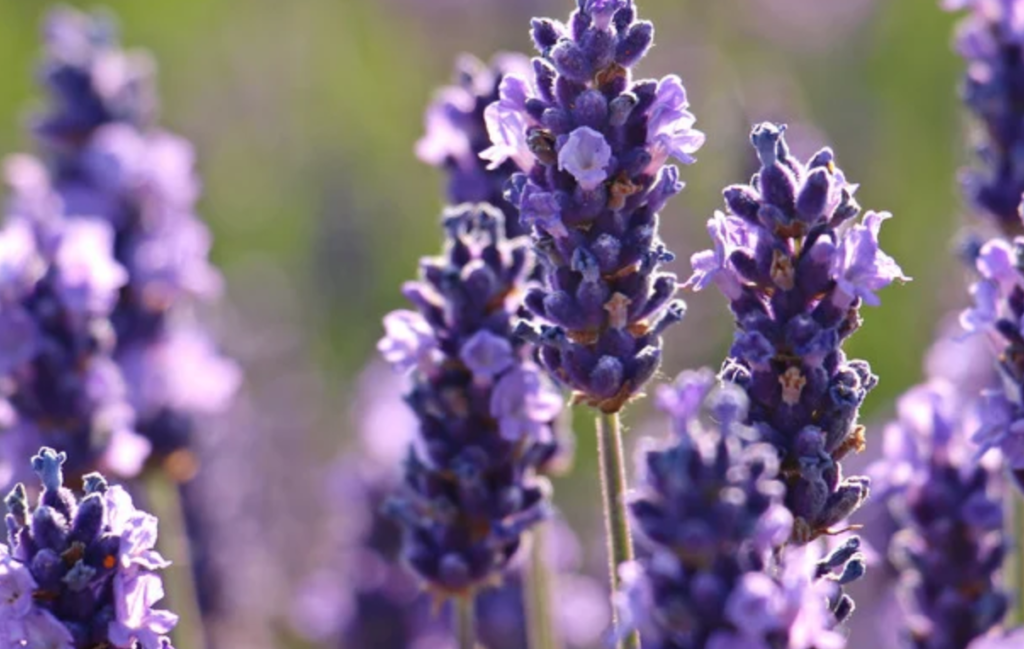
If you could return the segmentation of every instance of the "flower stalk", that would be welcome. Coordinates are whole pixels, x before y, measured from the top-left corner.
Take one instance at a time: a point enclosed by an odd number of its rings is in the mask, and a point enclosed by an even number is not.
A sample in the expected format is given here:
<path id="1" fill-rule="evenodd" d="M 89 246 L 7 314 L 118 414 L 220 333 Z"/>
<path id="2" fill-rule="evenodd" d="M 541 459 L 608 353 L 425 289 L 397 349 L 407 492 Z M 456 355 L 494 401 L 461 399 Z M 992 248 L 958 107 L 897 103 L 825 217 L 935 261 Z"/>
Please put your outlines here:
<path id="1" fill-rule="evenodd" d="M 612 592 L 618 592 L 620 588 L 619 566 L 634 559 L 634 553 L 628 512 L 625 500 L 626 480 L 620 418 L 618 414 L 602 413 L 597 419 L 598 458 L 609 565 L 609 573 Z M 616 645 L 621 649 L 636 649 L 640 647 L 639 632 L 631 631 Z M 617 629 L 619 621 L 617 613 L 613 611 L 613 624 Z"/>

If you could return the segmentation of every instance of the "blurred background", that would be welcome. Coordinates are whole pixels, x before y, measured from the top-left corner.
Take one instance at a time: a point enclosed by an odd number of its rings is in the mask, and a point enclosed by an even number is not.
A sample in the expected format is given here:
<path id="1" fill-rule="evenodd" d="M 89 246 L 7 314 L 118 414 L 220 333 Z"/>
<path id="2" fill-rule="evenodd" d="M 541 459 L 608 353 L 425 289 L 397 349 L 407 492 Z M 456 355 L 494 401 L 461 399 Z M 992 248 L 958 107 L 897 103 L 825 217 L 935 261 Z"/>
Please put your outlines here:
<path id="1" fill-rule="evenodd" d="M 417 257 L 438 250 L 443 178 L 412 155 L 433 90 L 450 81 L 452 61 L 463 51 L 487 58 L 497 51 L 529 51 L 528 18 L 533 15 L 568 16 L 573 0 L 184 0 L 149 2 L 111 0 L 103 5 L 119 16 L 125 45 L 149 49 L 158 60 L 163 124 L 195 142 L 205 190 L 200 211 L 215 233 L 214 259 L 227 275 L 227 298 L 208 318 L 224 346 L 246 369 L 246 386 L 229 416 L 208 423 L 211 458 L 204 474 L 223 521 L 215 534 L 228 554 L 218 566 L 225 603 L 216 630 L 229 646 L 316 646 L 292 629 L 291 611 L 305 578 L 329 557 L 328 519 L 345 516 L 346 505 L 321 482 L 345 451 L 361 443 L 385 447 L 402 435 L 397 392 L 373 406 L 365 393 L 390 382 L 388 376 L 368 373 L 385 312 L 403 305 L 398 285 L 415 273 Z M 949 49 L 954 18 L 929 0 L 639 0 L 641 14 L 657 25 L 656 47 L 639 70 L 642 77 L 680 73 L 707 141 L 695 165 L 682 171 L 688 188 L 663 213 L 663 236 L 678 256 L 676 271 L 686 277 L 690 253 L 708 246 L 705 222 L 719 206 L 723 186 L 747 180 L 756 166 L 747 138 L 751 123 L 768 119 L 790 124 L 793 148 L 802 156 L 832 145 L 864 208 L 890 211 L 896 216 L 883 229 L 883 245 L 915 282 L 885 290 L 881 308 L 864 310 L 865 324 L 847 351 L 868 360 L 882 381 L 867 401 L 865 421 L 881 420 L 896 395 L 920 377 L 921 357 L 944 315 L 965 301 L 952 241 L 965 210 L 956 187 L 956 169 L 967 161 L 957 86 L 961 63 Z M 31 147 L 24 120 L 42 101 L 34 82 L 40 20 L 48 2 L 0 0 L 0 152 L 5 155 Z M 726 305 L 715 291 L 687 297 L 691 314 L 669 336 L 663 380 L 686 368 L 720 364 L 732 336 Z M 582 538 L 599 540 L 592 423 L 579 415 L 576 470 L 556 483 L 556 501 Z M 604 549 L 599 541 L 582 545 L 583 563 L 601 575 Z M 658 425 L 642 405 L 626 415 L 637 436 Z M 97 3 L 69 3 L 90 10 Z"/>

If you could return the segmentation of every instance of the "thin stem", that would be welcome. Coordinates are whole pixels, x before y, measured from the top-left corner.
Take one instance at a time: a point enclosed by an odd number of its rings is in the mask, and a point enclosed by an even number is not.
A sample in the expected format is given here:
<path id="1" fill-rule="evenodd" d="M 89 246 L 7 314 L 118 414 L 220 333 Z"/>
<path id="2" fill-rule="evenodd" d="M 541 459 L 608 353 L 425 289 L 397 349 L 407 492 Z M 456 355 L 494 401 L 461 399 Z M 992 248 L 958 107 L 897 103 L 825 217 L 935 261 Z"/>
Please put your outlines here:
<path id="1" fill-rule="evenodd" d="M 173 564 L 165 571 L 169 606 L 179 618 L 171 634 L 174 646 L 201 649 L 206 647 L 205 636 L 195 583 L 189 542 L 187 536 L 180 488 L 163 471 L 152 471 L 146 482 L 147 492 L 154 515 L 159 519 L 159 538 L 160 552 Z"/>
<path id="2" fill-rule="evenodd" d="M 624 563 L 633 560 L 634 556 L 627 509 L 625 501 L 626 483 L 624 453 L 622 444 L 620 419 L 618 414 L 602 413 L 597 420 L 598 457 L 605 518 L 605 527 L 609 561 L 609 574 L 612 593 L 618 592 L 620 585 L 618 567 Z M 640 649 L 639 633 L 632 631 L 617 642 L 618 649 Z M 616 639 L 621 636 L 617 612 L 613 609 L 613 623 Z"/>
<path id="3" fill-rule="evenodd" d="M 524 602 L 527 614 L 529 641 L 529 649 L 561 649 L 561 644 L 553 626 L 551 594 L 552 583 L 555 576 L 550 569 L 547 557 L 547 540 L 548 524 L 537 526 L 533 534 L 530 562 L 527 577 L 527 590 Z"/>
<path id="4" fill-rule="evenodd" d="M 476 649 L 475 608 L 475 595 L 468 595 L 457 600 L 456 608 L 458 644 L 459 649 Z"/>

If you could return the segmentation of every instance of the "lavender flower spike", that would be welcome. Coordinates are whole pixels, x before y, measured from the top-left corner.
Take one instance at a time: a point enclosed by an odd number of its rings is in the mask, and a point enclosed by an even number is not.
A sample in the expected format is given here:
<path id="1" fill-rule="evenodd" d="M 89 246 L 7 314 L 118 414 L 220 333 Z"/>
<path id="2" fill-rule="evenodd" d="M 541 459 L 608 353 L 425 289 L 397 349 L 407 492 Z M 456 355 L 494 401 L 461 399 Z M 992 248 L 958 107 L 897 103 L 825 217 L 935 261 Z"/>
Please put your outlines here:
<path id="1" fill-rule="evenodd" d="M 975 462 L 968 436 L 978 403 L 962 399 L 954 385 L 940 378 L 910 389 L 898 402 L 898 418 L 885 429 L 884 458 L 870 470 L 879 477 L 890 511 L 902 530 L 892 539 L 889 555 L 900 571 L 901 597 L 908 616 L 908 643 L 919 649 L 951 649 L 968 646 L 999 623 L 1008 609 L 1009 597 L 1000 586 L 998 574 L 1008 549 L 1003 527 L 1003 495 L 1000 483 L 989 469 Z"/>
<path id="2" fill-rule="evenodd" d="M 1024 189 L 1024 108 L 1024 60 L 1021 55 L 1021 48 L 1024 43 L 1024 26 L 1019 5 L 1011 1 L 944 0 L 944 8 L 952 10 L 967 8 L 971 12 L 959 25 L 956 42 L 958 53 L 966 60 L 967 68 L 961 87 L 963 100 L 977 121 L 975 147 L 980 166 L 962 172 L 963 184 L 968 197 L 1007 234 L 1022 231 L 1016 212 Z"/>
<path id="3" fill-rule="evenodd" d="M 617 597 L 623 620 L 640 631 L 645 649 L 831 649 L 845 646 L 844 638 L 834 627 L 852 612 L 852 602 L 836 588 L 862 573 L 864 562 L 854 542 L 815 566 L 789 554 L 781 571 L 772 562 L 772 551 L 789 537 L 793 518 L 782 503 L 784 487 L 777 479 L 778 461 L 771 445 L 745 443 L 753 431 L 743 424 L 748 399 L 742 390 L 728 383 L 716 388 L 712 371 L 685 372 L 673 387 L 662 388 L 660 402 L 672 416 L 676 435 L 668 446 L 651 448 L 643 454 L 641 482 L 631 507 L 639 542 L 647 551 L 640 560 L 621 567 L 625 588 Z M 830 574 L 838 566 L 845 568 L 840 576 Z"/>
<path id="4" fill-rule="evenodd" d="M 439 90 L 424 117 L 426 132 L 416 145 L 416 153 L 421 160 L 444 169 L 447 176 L 447 199 L 452 204 L 486 202 L 501 210 L 505 216 L 506 235 L 511 238 L 525 233 L 514 208 L 503 198 L 505 182 L 519 169 L 510 159 L 493 168 L 488 168 L 479 156 L 490 144 L 484 113 L 488 105 L 498 100 L 500 84 L 507 75 L 525 76 L 529 71 L 529 61 L 525 56 L 510 53 L 496 55 L 488 65 L 469 55 L 461 56 L 456 65 L 455 84 Z"/>
<path id="5" fill-rule="evenodd" d="M 19 483 L 5 500 L 10 547 L 0 544 L 0 613 L 0 648 L 43 647 L 58 649 L 93 649 L 100 646 L 121 649 L 173 649 L 166 634 L 175 626 L 178 617 L 167 611 L 152 608 L 164 595 L 159 571 L 169 565 L 154 549 L 157 536 L 157 518 L 135 509 L 128 493 L 118 486 L 111 486 L 96 472 L 84 477 L 85 496 L 78 498 L 63 486 L 62 466 L 67 455 L 43 447 L 31 462 L 43 486 L 37 507 L 30 507 L 24 486 Z"/>
<path id="6" fill-rule="evenodd" d="M 659 81 L 632 81 L 631 71 L 653 43 L 653 26 L 637 19 L 632 0 L 580 0 L 567 25 L 550 19 L 534 19 L 532 35 L 540 57 L 534 59 L 532 79 L 509 74 L 501 84 L 500 98 L 484 113 L 493 145 L 480 155 L 496 168 L 512 159 L 522 170 L 510 180 L 507 197 L 517 208 L 522 226 L 531 228 L 545 276 L 545 287 L 531 290 L 525 302 L 540 322 L 521 324 L 518 333 L 541 346 L 540 361 L 553 376 L 576 392 L 576 398 L 606 413 L 616 413 L 637 393 L 661 364 L 661 331 L 683 317 L 684 303 L 675 300 L 676 278 L 658 267 L 673 258 L 658 237 L 658 213 L 666 201 L 682 189 L 677 168 L 665 164 L 670 156 L 687 165 L 705 139 L 693 126 L 695 118 L 689 111 L 685 91 L 678 77 L 669 76 Z"/>
<path id="7" fill-rule="evenodd" d="M 723 191 L 729 214 L 718 213 L 708 224 L 715 248 L 692 257 L 694 272 L 686 285 L 697 290 L 713 282 L 729 300 L 739 330 L 721 375 L 746 390 L 751 404 L 747 419 L 761 438 L 775 447 L 782 461 L 781 476 L 787 487 L 786 503 L 795 517 L 793 540 L 800 544 L 827 533 L 859 507 L 868 494 L 869 480 L 862 476 L 843 477 L 840 461 L 849 453 L 861 451 L 865 443 L 863 427 L 856 425 L 859 406 L 877 381 L 866 361 L 846 359 L 840 344 L 858 328 L 860 303 L 877 304 L 877 291 L 895 280 L 907 280 L 893 260 L 879 249 L 879 227 L 888 214 L 868 212 L 860 222 L 853 221 L 860 209 L 853 197 L 856 186 L 848 184 L 843 173 L 835 166 L 832 150 L 822 149 L 805 166 L 790 155 L 783 136 L 785 127 L 766 123 L 754 127 L 751 138 L 763 166 L 750 185 L 734 185 Z"/>
<path id="8" fill-rule="evenodd" d="M 1000 387 L 987 390 L 982 393 L 983 402 L 982 419 L 973 439 L 979 446 L 982 454 L 993 448 L 999 448 L 1019 487 L 1024 488 L 1024 326 L 1024 237 L 1018 236 L 1011 242 L 1001 238 L 993 239 L 982 246 L 975 262 L 981 278 L 970 288 L 976 304 L 961 314 L 961 324 L 969 334 L 984 334 L 994 343 L 996 367 L 1001 380 Z"/>
<path id="9" fill-rule="evenodd" d="M 137 473 L 149 451 L 149 444 L 136 433 L 125 382 L 113 357 L 115 340 L 111 333 L 111 313 L 128 274 L 114 258 L 115 236 L 108 223 L 98 218 L 63 219 L 60 199 L 51 186 L 44 168 L 31 158 L 16 155 L 5 165 L 6 179 L 11 190 L 5 210 L 7 219 L 0 233 L 0 384 L 0 408 L 3 430 L 0 434 L 0 487 L 5 489 L 26 475 L 26 468 L 12 464 L 20 457 L 27 457 L 42 445 L 55 447 L 73 458 L 66 470 L 76 478 L 100 465 L 127 476 Z"/>
<path id="10" fill-rule="evenodd" d="M 405 527 L 405 559 L 436 596 L 468 596 L 499 579 L 520 546 L 521 534 L 548 515 L 547 482 L 536 473 L 552 456 L 552 424 L 562 407 L 562 399 L 530 359 L 530 349 L 512 336 L 511 321 L 520 304 L 523 281 L 531 259 L 524 240 L 506 240 L 501 213 L 487 204 L 467 205 L 449 209 L 443 217 L 448 239 L 443 256 L 422 260 L 419 281 L 407 283 L 402 291 L 418 310 L 402 318 L 421 338 L 429 328 L 434 341 L 409 347 L 392 339 L 407 334 L 390 330 L 379 346 L 390 362 L 401 368 L 416 367 L 406 400 L 419 420 L 419 440 L 409 448 L 403 491 L 390 503 L 389 510 Z M 396 350 L 407 348 L 415 358 L 404 358 Z"/>
<path id="11" fill-rule="evenodd" d="M 49 109 L 35 119 L 35 132 L 62 217 L 74 219 L 86 215 L 104 220 L 113 231 L 115 258 L 127 273 L 127 282 L 116 295 L 111 318 L 116 336 L 115 356 L 127 380 L 129 401 L 137 414 L 137 429 L 149 442 L 154 460 L 161 461 L 180 479 L 187 479 L 196 467 L 187 454 L 196 416 L 222 411 L 240 381 L 236 366 L 223 358 L 191 312 L 194 302 L 214 300 L 222 289 L 222 279 L 209 260 L 211 234 L 194 210 L 201 189 L 194 170 L 194 151 L 188 142 L 156 125 L 157 102 L 153 63 L 147 54 L 122 50 L 114 24 L 107 17 L 61 8 L 50 13 L 43 28 L 46 45 L 41 78 L 52 100 Z"/>

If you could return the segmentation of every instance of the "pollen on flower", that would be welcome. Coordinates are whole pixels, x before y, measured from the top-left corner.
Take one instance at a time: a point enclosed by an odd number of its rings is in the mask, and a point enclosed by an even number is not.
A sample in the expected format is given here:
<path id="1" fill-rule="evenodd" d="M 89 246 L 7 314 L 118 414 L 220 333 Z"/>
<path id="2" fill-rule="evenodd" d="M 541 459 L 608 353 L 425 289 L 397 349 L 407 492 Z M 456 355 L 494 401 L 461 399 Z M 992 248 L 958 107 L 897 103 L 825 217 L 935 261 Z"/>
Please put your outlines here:
<path id="1" fill-rule="evenodd" d="M 115 556 L 111 555 L 107 555 L 103 560 L 103 564 L 104 568 L 109 570 L 114 568 L 117 562 Z"/>
<path id="2" fill-rule="evenodd" d="M 784 290 L 793 290 L 795 283 L 795 272 L 792 260 L 787 254 L 779 250 L 774 250 L 771 269 L 771 276 L 773 280 L 778 286 Z"/>
<path id="3" fill-rule="evenodd" d="M 800 369 L 794 366 L 787 369 L 779 378 L 779 382 L 782 387 L 782 399 L 788 405 L 793 406 L 799 403 L 802 391 L 807 382 Z"/>
<path id="4" fill-rule="evenodd" d="M 617 292 L 605 303 L 604 308 L 609 313 L 609 325 L 615 329 L 624 329 L 628 324 L 628 308 L 632 301 L 631 299 L 622 293 Z"/>

